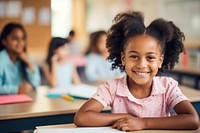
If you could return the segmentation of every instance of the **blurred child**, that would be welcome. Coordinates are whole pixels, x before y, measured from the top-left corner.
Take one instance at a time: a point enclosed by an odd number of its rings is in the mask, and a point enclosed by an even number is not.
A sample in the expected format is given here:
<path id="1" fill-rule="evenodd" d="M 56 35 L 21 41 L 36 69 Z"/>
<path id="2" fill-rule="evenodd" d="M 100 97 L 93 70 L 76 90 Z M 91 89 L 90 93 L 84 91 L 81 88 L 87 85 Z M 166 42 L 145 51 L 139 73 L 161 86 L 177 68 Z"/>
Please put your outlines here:
<path id="1" fill-rule="evenodd" d="M 36 65 L 29 56 L 26 51 L 26 38 L 27 38 L 25 30 L 21 24 L 15 23 L 8 23 L 3 29 L 0 36 L 0 94 L 11 94 L 22 93 L 26 93 L 34 88 L 37 88 L 40 84 L 40 76 L 38 67 Z"/>
<path id="2" fill-rule="evenodd" d="M 75 39 L 75 31 L 73 30 L 72 29 L 69 33 L 69 35 L 67 39 L 69 42 L 71 46 L 70 49 L 70 54 L 73 55 L 80 55 L 81 54 L 80 51 L 80 47 L 78 43 Z"/>
<path id="3" fill-rule="evenodd" d="M 53 37 L 49 45 L 48 54 L 47 56 L 45 65 L 43 67 L 43 71 L 51 87 L 55 88 L 53 87 L 65 88 L 72 84 L 72 83 L 76 84 L 80 82 L 79 76 L 77 72 L 76 68 L 70 60 L 69 58 L 70 50 L 70 46 L 68 41 L 69 40 L 58 37 L 55 37 L 54 39 Z"/>
<path id="4" fill-rule="evenodd" d="M 108 50 L 106 47 L 106 42 L 107 36 L 105 31 L 99 31 L 92 33 L 90 36 L 90 42 L 89 47 L 86 53 L 87 64 L 85 68 L 85 73 L 86 77 L 89 82 L 101 82 L 115 77 L 119 75 L 120 73 L 120 71 L 111 71 L 111 63 L 109 63 L 107 59 L 108 55 L 109 55 Z"/>
<path id="5" fill-rule="evenodd" d="M 198 129 L 199 125 L 199 118 L 197 113 L 186 97 L 181 91 L 176 80 L 169 77 L 157 76 L 158 71 L 166 69 L 169 70 L 173 68 L 178 59 L 179 55 L 184 49 L 183 41 L 184 39 L 184 34 L 170 21 L 166 21 L 162 19 L 156 19 L 146 28 L 144 24 L 144 19 L 141 13 L 129 11 L 117 15 L 114 20 L 114 23 L 108 32 L 107 46 L 109 50 L 109 59 L 113 61 L 112 69 L 120 68 L 121 70 L 126 72 L 126 76 L 118 79 L 111 80 L 100 86 L 96 94 L 80 108 L 75 117 L 74 123 L 78 126 L 111 126 L 124 131 L 150 129 Z M 106 114 L 100 113 L 102 109 L 107 106 L 111 106 L 112 110 L 112 114 Z M 174 109 L 177 115 L 175 116 L 170 116 L 170 108 Z"/>

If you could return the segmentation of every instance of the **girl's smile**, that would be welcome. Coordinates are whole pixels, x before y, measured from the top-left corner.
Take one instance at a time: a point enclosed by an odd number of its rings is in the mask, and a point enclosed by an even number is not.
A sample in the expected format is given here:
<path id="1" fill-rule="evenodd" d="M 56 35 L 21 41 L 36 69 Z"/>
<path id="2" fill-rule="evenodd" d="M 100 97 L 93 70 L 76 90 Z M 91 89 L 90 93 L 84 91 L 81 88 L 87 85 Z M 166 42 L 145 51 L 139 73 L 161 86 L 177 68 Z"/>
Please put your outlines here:
<path id="1" fill-rule="evenodd" d="M 133 71 L 135 74 L 136 75 L 140 78 L 143 78 L 147 77 L 150 72 L 143 72 L 137 71 Z"/>

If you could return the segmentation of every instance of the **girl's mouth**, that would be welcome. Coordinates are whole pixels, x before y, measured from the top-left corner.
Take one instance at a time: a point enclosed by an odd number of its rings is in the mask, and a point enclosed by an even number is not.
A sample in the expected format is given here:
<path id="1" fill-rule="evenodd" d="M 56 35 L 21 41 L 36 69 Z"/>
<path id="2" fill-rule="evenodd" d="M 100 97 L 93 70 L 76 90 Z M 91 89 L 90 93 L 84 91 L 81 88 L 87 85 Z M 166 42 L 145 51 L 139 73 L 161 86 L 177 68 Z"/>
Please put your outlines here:
<path id="1" fill-rule="evenodd" d="M 135 74 L 141 77 L 144 77 L 148 75 L 150 73 L 148 72 L 141 72 L 133 71 Z"/>

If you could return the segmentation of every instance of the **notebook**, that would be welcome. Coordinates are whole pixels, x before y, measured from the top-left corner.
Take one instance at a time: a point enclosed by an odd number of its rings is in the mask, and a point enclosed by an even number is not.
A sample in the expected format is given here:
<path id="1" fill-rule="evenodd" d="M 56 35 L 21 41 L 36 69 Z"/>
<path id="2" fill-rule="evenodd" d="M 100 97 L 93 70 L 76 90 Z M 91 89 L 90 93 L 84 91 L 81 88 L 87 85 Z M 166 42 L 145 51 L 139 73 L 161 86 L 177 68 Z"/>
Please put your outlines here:
<path id="1" fill-rule="evenodd" d="M 84 127 L 80 128 L 39 128 L 37 129 L 38 133 L 126 133 L 123 131 L 119 131 L 121 130 L 114 129 L 110 127 Z"/>
<path id="2" fill-rule="evenodd" d="M 32 98 L 24 94 L 15 94 L 11 95 L 0 95 L 0 104 L 7 104 L 16 103 L 27 102 L 31 102 L 32 100 Z"/>
<path id="3" fill-rule="evenodd" d="M 49 91 L 47 95 L 48 97 L 53 98 L 55 97 L 56 99 L 60 94 L 60 96 L 63 95 L 69 95 L 77 98 L 88 99 L 92 97 L 96 92 L 97 91 L 97 87 L 95 86 L 88 85 L 84 84 L 79 84 L 77 85 L 72 85 L 69 87 L 65 89 L 63 88 L 54 88 Z"/>

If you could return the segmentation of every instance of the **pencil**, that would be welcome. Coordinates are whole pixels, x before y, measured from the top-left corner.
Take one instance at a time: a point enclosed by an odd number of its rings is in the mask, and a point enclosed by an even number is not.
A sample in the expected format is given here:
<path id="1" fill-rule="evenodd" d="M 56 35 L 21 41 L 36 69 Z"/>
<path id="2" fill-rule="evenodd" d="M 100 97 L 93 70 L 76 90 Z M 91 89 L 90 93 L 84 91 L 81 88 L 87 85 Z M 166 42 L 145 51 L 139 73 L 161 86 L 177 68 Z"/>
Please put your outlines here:
<path id="1" fill-rule="evenodd" d="M 67 95 L 63 95 L 62 98 L 69 101 L 75 101 L 75 98 Z"/>

